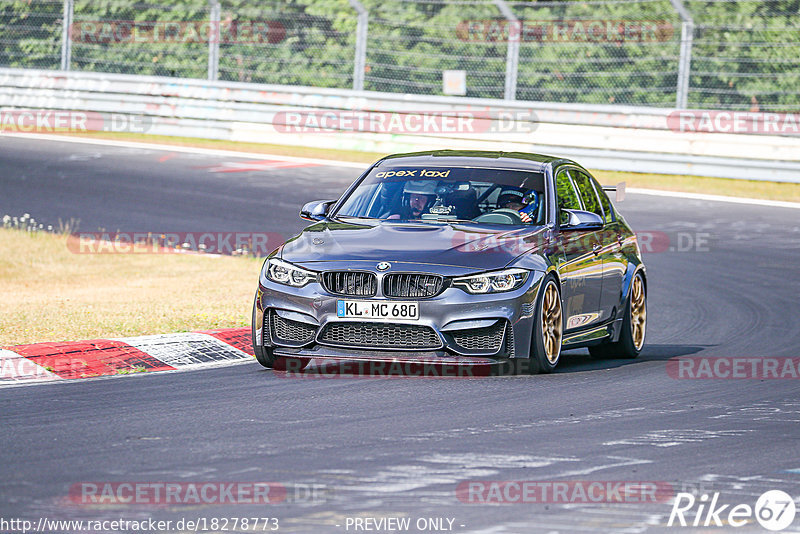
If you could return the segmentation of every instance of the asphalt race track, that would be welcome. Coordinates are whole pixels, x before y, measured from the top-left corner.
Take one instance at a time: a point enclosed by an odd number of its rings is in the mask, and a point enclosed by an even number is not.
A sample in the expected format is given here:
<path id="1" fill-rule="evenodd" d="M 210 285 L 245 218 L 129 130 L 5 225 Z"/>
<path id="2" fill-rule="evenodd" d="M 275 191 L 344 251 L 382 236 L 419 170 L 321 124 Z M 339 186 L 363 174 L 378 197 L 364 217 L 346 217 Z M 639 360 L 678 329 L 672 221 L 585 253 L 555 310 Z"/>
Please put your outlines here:
<path id="1" fill-rule="evenodd" d="M 566 354 L 553 375 L 454 379 L 295 379 L 262 368 L 256 363 L 206 370 L 0 389 L 0 507 L 3 518 L 103 519 L 276 517 L 282 532 L 355 532 L 353 518 L 410 517 L 411 532 L 436 531 L 430 522 L 415 530 L 418 519 L 444 518 L 440 531 L 508 533 L 543 532 L 629 532 L 696 531 L 700 528 L 667 527 L 672 502 L 480 504 L 459 501 L 455 489 L 464 481 L 651 481 L 699 495 L 719 493 L 719 503 L 754 505 L 763 492 L 774 489 L 800 496 L 800 379 L 675 379 L 666 372 L 671 357 L 798 357 L 800 344 L 800 210 L 632 194 L 618 207 L 636 230 L 653 232 L 666 245 L 645 255 L 649 278 L 647 344 L 638 360 L 592 361 L 584 350 Z M 321 166 L 280 167 L 239 158 L 6 137 L 0 137 L 0 215 L 29 213 L 45 224 L 78 217 L 81 230 L 168 231 L 273 231 L 287 236 L 303 227 L 296 211 L 305 201 L 336 197 L 358 173 L 357 169 Z M 82 505 L 69 501 L 70 487 L 83 481 L 136 482 L 272 481 L 287 487 L 286 500 L 269 505 Z M 743 528 L 710 527 L 702 531 L 766 532 L 752 517 Z M 800 532 L 800 516 L 785 532 Z M 693 522 L 697 506 L 685 516 Z"/>

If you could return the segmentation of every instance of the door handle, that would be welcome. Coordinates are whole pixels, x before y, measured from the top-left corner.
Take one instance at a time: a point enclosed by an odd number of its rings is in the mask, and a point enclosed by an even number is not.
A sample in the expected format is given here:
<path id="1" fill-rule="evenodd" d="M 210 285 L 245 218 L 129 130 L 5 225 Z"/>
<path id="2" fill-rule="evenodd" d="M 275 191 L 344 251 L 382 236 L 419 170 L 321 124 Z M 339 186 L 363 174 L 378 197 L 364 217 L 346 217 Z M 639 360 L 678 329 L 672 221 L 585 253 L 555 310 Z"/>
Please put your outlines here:
<path id="1" fill-rule="evenodd" d="M 602 247 L 601 246 L 599 243 L 594 243 L 592 246 L 592 250 L 595 255 L 598 255 Z"/>

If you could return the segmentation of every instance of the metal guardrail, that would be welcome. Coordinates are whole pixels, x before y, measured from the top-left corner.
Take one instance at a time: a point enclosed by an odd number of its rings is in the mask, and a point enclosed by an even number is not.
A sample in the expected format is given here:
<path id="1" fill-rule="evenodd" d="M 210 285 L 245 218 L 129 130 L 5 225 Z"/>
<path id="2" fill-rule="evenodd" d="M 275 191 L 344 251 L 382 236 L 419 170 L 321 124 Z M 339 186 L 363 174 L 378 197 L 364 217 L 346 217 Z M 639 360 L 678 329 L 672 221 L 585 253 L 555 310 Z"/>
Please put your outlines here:
<path id="1" fill-rule="evenodd" d="M 345 90 L 81 72 L 10 69 L 0 69 L 0 109 L 37 109 L 87 111 L 141 119 L 149 134 L 392 153 L 440 148 L 518 151 L 548 153 L 573 158 L 590 168 L 651 173 L 682 174 L 800 183 L 800 136 L 680 132 L 670 130 L 669 117 L 673 109 L 618 106 L 596 106 L 383 93 Z M 505 117 L 506 131 L 410 132 L 338 131 L 286 133 L 285 111 L 342 112 L 359 111 L 405 115 L 414 114 L 457 115 L 464 112 L 487 118 L 489 122 Z"/>

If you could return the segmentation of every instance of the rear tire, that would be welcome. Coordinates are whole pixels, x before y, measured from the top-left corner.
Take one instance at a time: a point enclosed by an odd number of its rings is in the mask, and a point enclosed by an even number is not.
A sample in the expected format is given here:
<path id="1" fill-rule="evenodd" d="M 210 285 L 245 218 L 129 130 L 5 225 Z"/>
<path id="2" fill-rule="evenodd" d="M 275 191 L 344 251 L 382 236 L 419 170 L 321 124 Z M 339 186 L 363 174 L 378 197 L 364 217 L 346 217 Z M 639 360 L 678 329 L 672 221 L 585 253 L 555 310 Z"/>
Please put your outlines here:
<path id="1" fill-rule="evenodd" d="M 259 345 L 257 343 L 256 330 L 257 302 L 257 294 L 254 300 L 251 325 L 251 337 L 254 355 L 259 364 L 266 368 L 274 368 L 277 359 L 273 352 L 274 348 L 269 346 Z"/>
<path id="2" fill-rule="evenodd" d="M 563 337 L 563 316 L 560 290 L 553 276 L 549 275 L 543 280 L 537 301 L 535 319 L 529 359 L 530 367 L 528 371 L 532 374 L 552 372 L 559 362 Z"/>
<path id="3" fill-rule="evenodd" d="M 597 359 L 610 359 L 614 358 L 627 359 L 635 359 L 639 354 L 644 344 L 646 329 L 646 293 L 643 276 L 637 272 L 632 282 L 627 301 L 619 339 L 617 342 L 611 342 L 589 347 L 590 356 Z"/>

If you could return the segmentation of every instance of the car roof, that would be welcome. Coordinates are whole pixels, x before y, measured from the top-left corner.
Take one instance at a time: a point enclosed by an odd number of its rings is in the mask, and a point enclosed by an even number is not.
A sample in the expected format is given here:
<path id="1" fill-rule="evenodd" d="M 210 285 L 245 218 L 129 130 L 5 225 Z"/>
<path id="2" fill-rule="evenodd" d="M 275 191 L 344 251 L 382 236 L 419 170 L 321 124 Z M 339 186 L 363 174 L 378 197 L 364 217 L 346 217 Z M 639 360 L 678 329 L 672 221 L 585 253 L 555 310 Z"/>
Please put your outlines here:
<path id="1" fill-rule="evenodd" d="M 399 154 L 387 156 L 376 163 L 376 166 L 389 165 L 395 166 L 402 165 L 424 166 L 428 165 L 462 167 L 479 167 L 533 170 L 542 172 L 547 165 L 553 162 L 572 162 L 563 158 L 531 153 L 494 151 L 454 150 L 436 150 L 420 152 Z"/>

